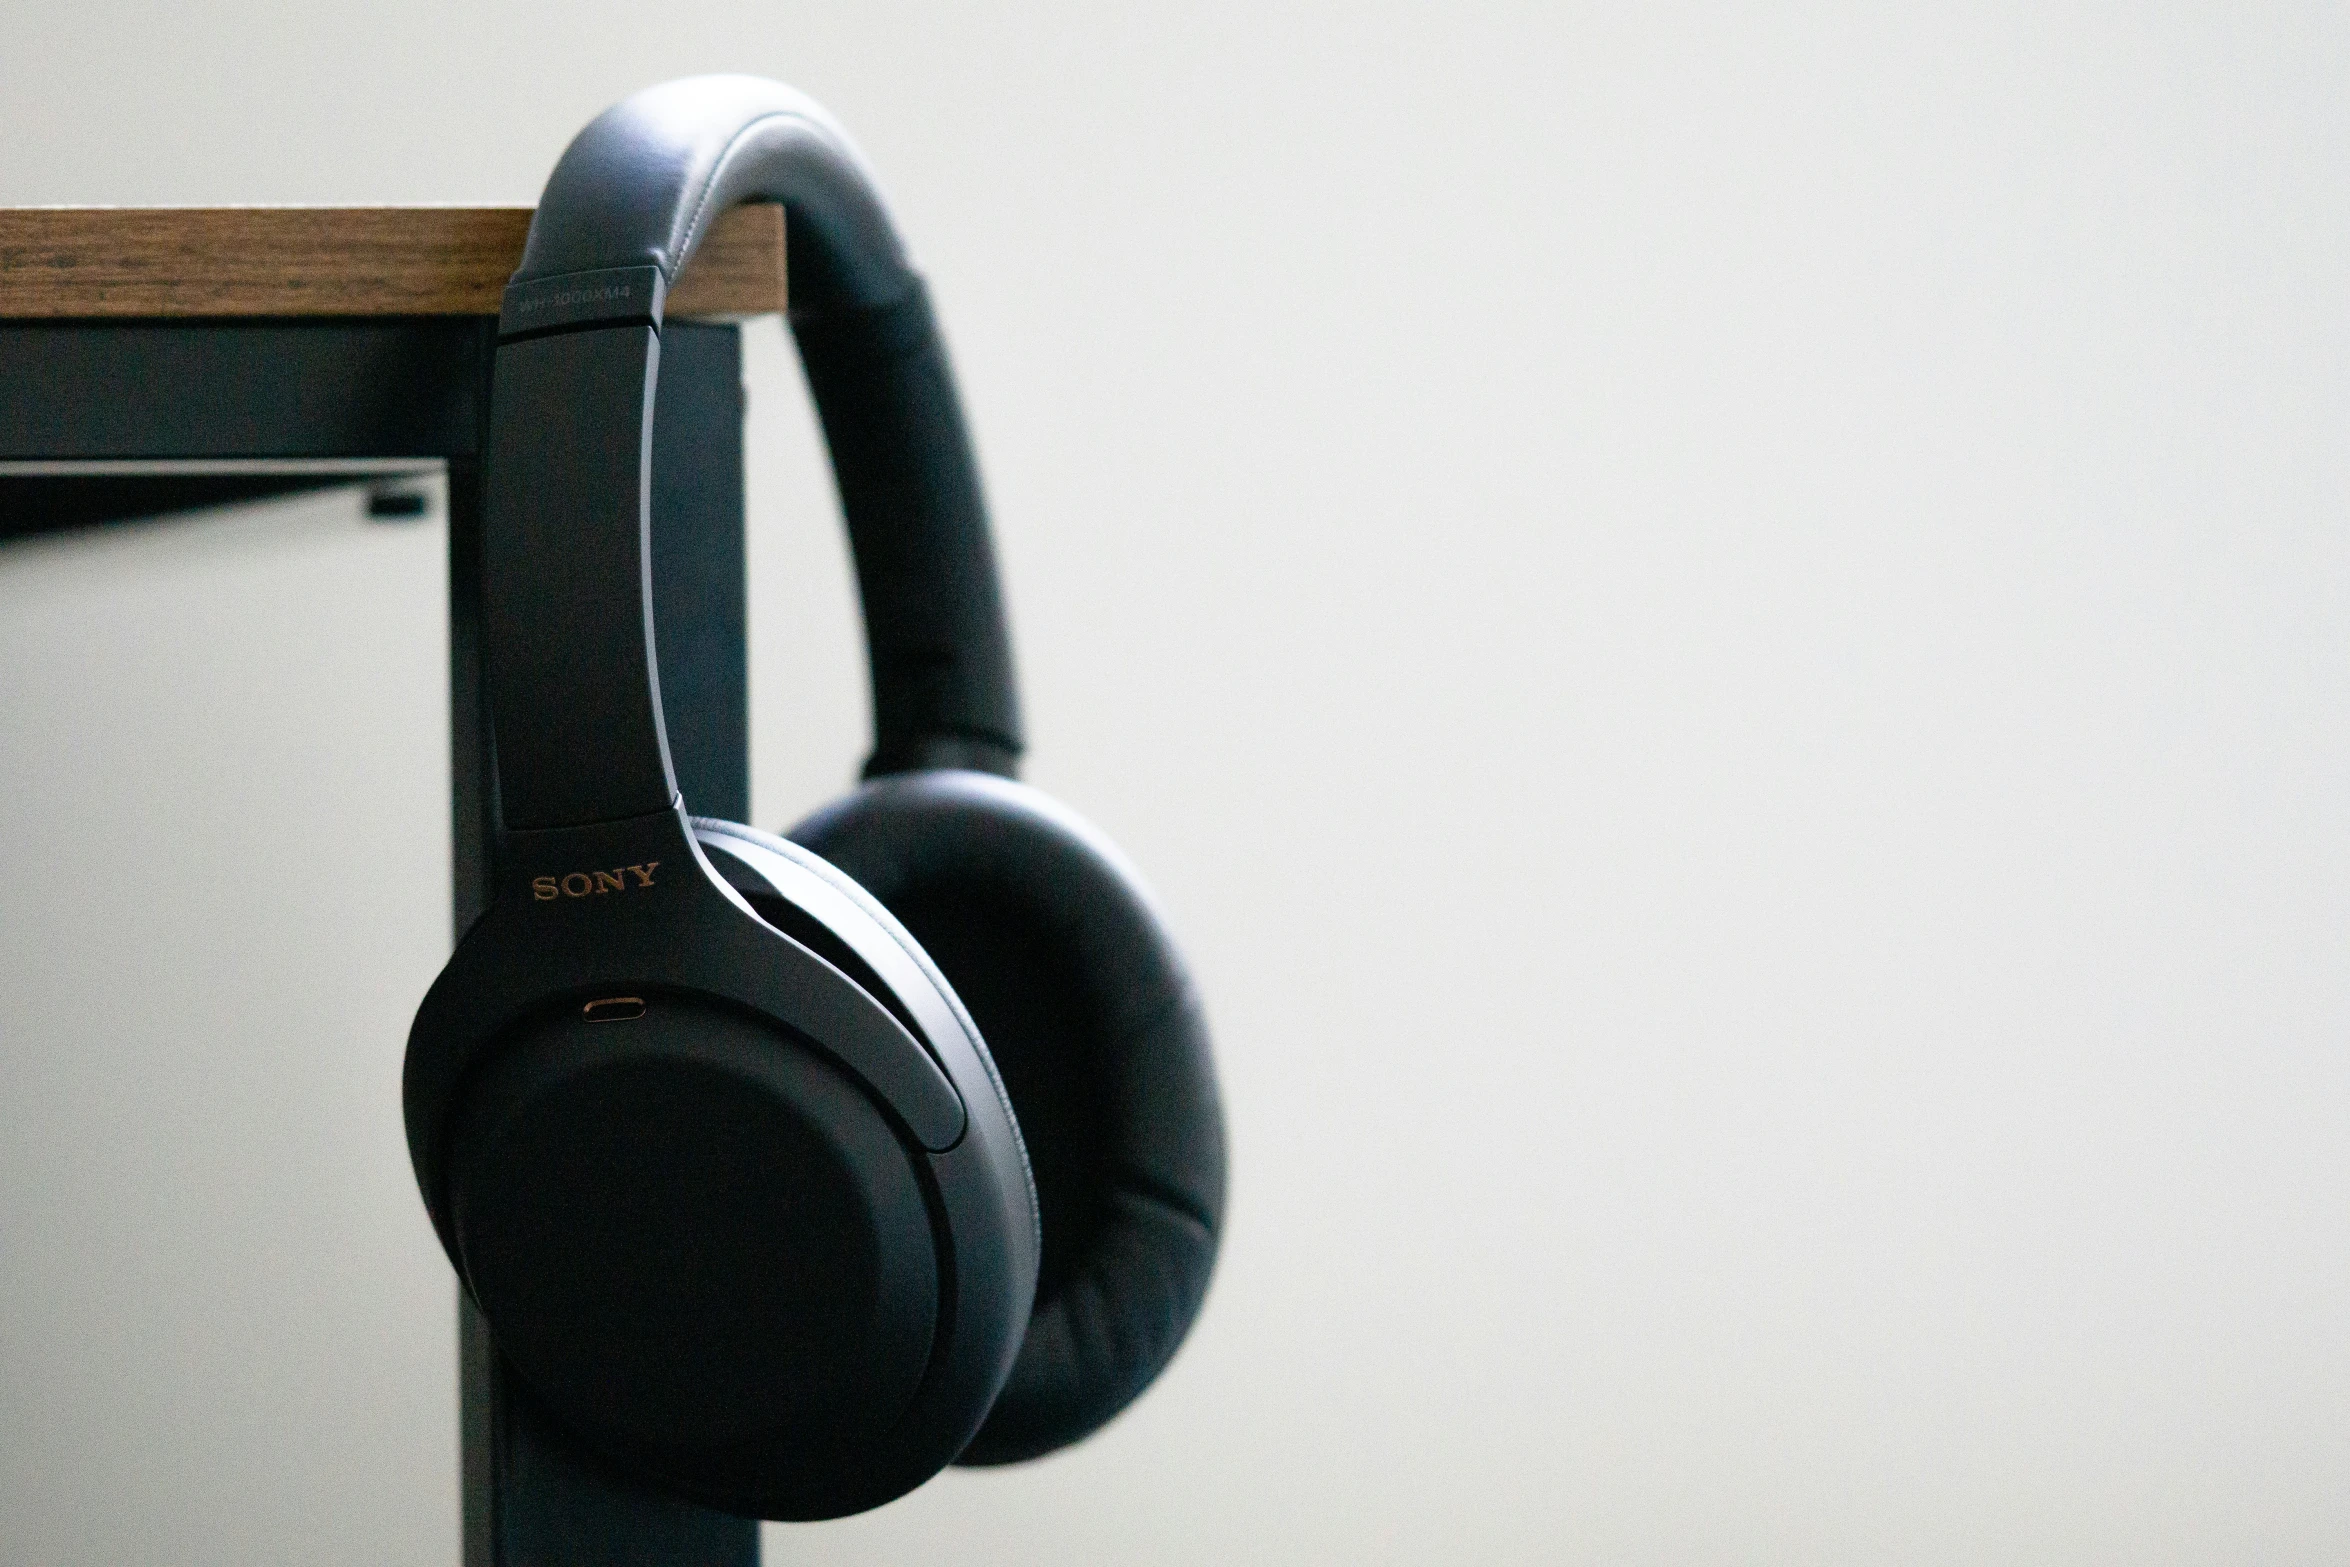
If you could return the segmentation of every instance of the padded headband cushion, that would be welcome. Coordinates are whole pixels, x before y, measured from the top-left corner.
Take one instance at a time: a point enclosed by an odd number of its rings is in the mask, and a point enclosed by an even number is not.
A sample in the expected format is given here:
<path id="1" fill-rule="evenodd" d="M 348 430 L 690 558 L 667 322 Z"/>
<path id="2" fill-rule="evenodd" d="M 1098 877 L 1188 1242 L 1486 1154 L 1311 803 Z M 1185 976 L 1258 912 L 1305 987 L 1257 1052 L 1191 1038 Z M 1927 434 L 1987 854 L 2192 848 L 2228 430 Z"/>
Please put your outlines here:
<path id="1" fill-rule="evenodd" d="M 713 75 L 676 80 L 640 91 L 602 113 L 574 139 L 551 175 L 529 233 L 515 282 L 633 266 L 654 266 L 671 282 L 720 213 L 744 201 L 766 199 L 786 204 L 793 311 L 871 307 L 905 298 L 916 279 L 869 168 L 844 129 L 816 102 L 780 83 L 743 75 Z"/>
<path id="2" fill-rule="evenodd" d="M 1083 1437 L 1122 1410 L 1166 1364 L 1203 1303 L 1224 1209 L 1225 1145 L 1204 1021 L 1180 958 L 1134 873 L 1098 832 L 1033 789 L 976 771 L 931 771 L 879 779 L 799 825 L 790 836 L 854 877 L 915 935 L 973 1014 L 1004 1079 L 1032 1158 L 1045 1241 L 1033 1317 L 1007 1385 L 960 1463 L 1000 1463 L 1035 1457 Z"/>
<path id="3" fill-rule="evenodd" d="M 483 641 L 506 825 L 529 829 L 578 825 L 665 810 L 677 793 L 661 723 L 649 613 L 647 422 L 657 404 L 659 301 L 717 215 L 745 201 L 781 202 L 787 216 L 792 324 L 827 438 L 858 573 L 868 644 L 876 738 L 871 772 L 963 765 L 1010 773 L 1023 745 L 1010 648 L 982 489 L 943 337 L 870 173 L 848 137 L 815 103 L 773 81 L 724 75 L 650 87 L 602 114 L 573 140 L 550 177 L 503 308 L 494 387 L 484 559 Z"/>

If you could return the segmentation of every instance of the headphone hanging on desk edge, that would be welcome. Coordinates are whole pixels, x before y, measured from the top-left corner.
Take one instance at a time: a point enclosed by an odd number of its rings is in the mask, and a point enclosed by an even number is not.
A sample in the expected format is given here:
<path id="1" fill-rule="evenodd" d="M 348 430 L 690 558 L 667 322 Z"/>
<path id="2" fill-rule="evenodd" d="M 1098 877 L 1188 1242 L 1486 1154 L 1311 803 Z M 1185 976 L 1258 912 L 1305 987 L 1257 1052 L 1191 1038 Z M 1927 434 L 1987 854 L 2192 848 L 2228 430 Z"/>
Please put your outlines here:
<path id="1" fill-rule="evenodd" d="M 1011 776 L 1021 743 L 1009 644 L 976 470 L 931 308 L 858 153 L 827 114 L 799 93 L 753 77 L 702 77 L 651 88 L 606 111 L 571 143 L 550 179 L 502 313 L 492 405 L 482 635 L 502 815 L 493 899 L 425 997 L 411 1031 L 403 1087 L 412 1162 L 441 1242 L 527 1392 L 589 1448 L 648 1481 L 732 1512 L 790 1520 L 838 1516 L 893 1500 L 946 1465 L 1032 1458 L 1088 1434 L 1136 1397 L 1172 1355 L 1202 1303 L 1222 1221 L 1225 1145 L 1205 1027 L 1180 957 L 1133 871 L 1097 831 Z M 865 612 L 877 733 L 865 785 L 781 838 L 684 814 L 662 730 L 650 615 L 647 489 L 663 295 L 716 215 L 748 199 L 784 204 L 794 281 L 790 319 L 833 458 Z"/>

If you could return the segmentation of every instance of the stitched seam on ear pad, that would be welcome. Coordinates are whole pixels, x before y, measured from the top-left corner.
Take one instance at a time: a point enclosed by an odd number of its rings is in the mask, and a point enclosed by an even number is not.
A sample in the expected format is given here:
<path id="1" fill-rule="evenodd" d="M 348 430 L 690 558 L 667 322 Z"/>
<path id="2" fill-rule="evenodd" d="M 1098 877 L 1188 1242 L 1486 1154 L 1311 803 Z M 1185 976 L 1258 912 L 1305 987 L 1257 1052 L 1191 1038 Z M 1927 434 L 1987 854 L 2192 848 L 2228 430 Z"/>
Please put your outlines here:
<path id="1" fill-rule="evenodd" d="M 1199 1224 L 1213 1237 L 1220 1234 L 1220 1225 L 1192 1198 L 1135 1169 L 1129 1164 L 1120 1163 L 1115 1169 L 1115 1185 L 1140 1199 L 1151 1201 Z"/>
<path id="2" fill-rule="evenodd" d="M 1220 1235 L 1221 1225 L 1196 1199 L 1134 1168 L 1131 1164 L 1120 1162 L 1110 1171 L 1117 1185 L 1138 1196 L 1152 1200 L 1201 1224 L 1211 1236 Z M 1117 1035 L 1128 1048 L 1166 1023 L 1173 1016 L 1199 1004 L 1196 991 L 1187 981 L 1160 1004 Z"/>
<path id="3" fill-rule="evenodd" d="M 1040 1209 L 1029 1154 L 1007 1091 L 981 1033 L 962 1001 L 930 956 L 894 916 L 856 880 L 803 845 L 720 819 L 694 817 L 689 820 L 695 831 L 738 840 L 770 852 L 776 852 L 827 883 L 867 914 L 931 982 L 975 1047 L 975 1052 L 1009 1126 L 1030 1200 L 1029 1210 L 1038 1248 L 1042 1245 Z"/>

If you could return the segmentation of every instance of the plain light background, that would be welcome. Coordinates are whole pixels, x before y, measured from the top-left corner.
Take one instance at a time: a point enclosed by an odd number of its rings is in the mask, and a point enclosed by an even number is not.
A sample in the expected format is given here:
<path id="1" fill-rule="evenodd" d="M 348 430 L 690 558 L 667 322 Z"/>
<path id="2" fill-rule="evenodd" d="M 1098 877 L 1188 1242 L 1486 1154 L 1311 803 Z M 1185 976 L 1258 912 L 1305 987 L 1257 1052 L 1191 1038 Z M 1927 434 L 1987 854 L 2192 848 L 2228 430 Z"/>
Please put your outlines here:
<path id="1" fill-rule="evenodd" d="M 787 5 L 158 5 L 11 6 L 0 54 L 0 202 L 528 202 L 573 130 L 634 87 L 704 69 L 769 73 L 826 101 L 881 170 L 948 322 L 995 506 L 1034 740 L 1030 776 L 1102 823 L 1147 870 L 1190 948 L 1217 1026 L 1234 1146 L 1232 1227 L 1206 1319 L 1163 1383 L 1094 1442 L 1021 1471 L 952 1475 L 864 1519 L 768 1531 L 770 1562 L 2327 1563 L 2350 1556 L 2350 952 L 2350 532 L 2343 527 L 2350 386 L 2350 15 L 2333 6 Z M 404 1168 L 395 1084 L 409 1010 L 447 948 L 439 525 L 369 526 L 346 493 L 0 554 L 0 907 L 11 1004 L 0 1016 L 0 1554 L 19 1561 L 452 1561 L 457 1550 L 450 1289 Z M 777 828 L 846 784 L 864 739 L 852 600 L 798 380 L 774 322 L 751 328 L 756 817 Z"/>

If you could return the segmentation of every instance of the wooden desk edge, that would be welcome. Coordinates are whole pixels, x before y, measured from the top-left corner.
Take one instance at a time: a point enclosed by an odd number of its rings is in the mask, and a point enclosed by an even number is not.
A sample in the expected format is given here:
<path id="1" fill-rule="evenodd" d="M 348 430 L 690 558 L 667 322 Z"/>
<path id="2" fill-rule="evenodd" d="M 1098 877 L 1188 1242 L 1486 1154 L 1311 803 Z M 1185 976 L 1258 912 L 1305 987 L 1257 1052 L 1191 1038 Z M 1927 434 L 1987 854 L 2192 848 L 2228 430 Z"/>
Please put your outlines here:
<path id="1" fill-rule="evenodd" d="M 376 207 L 90 208 L 0 208 L 0 319 L 494 315 L 520 255 L 533 210 L 525 207 Z M 722 214 L 669 295 L 666 313 L 673 318 L 736 320 L 783 311 L 786 297 L 783 212 L 775 205 L 753 205 Z"/>

